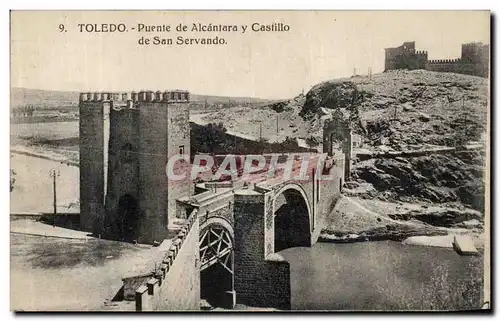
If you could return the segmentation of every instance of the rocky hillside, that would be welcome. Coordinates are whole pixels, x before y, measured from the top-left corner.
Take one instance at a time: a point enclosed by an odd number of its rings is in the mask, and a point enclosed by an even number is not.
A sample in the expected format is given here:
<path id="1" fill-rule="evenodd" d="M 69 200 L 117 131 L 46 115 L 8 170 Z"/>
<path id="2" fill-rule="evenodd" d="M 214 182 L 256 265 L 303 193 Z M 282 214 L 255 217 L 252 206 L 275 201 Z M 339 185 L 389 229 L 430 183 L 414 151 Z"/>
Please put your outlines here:
<path id="1" fill-rule="evenodd" d="M 311 124 L 311 134 L 316 135 L 322 124 L 316 124 L 326 110 L 342 108 L 349 113 L 356 133 L 360 134 L 367 145 L 372 147 L 384 145 L 396 150 L 407 149 L 408 145 L 429 144 L 452 146 L 459 145 L 467 142 L 480 140 L 482 133 L 486 130 L 487 120 L 488 85 L 487 79 L 472 76 L 416 70 L 412 71 L 398 70 L 375 75 L 371 77 L 355 77 L 330 81 L 318 84 L 307 93 L 305 102 L 299 114 Z"/>
<path id="2" fill-rule="evenodd" d="M 354 131 L 361 136 L 365 148 L 371 150 L 404 150 L 425 148 L 429 145 L 458 147 L 486 139 L 488 108 L 488 79 L 458 74 L 432 72 L 420 70 L 410 71 L 399 70 L 366 77 L 355 77 L 321 83 L 313 87 L 307 94 L 300 115 L 309 122 L 312 135 L 321 135 L 322 117 L 331 110 L 340 109 L 349 116 Z M 439 204 L 451 208 L 450 212 L 471 210 L 484 213 L 485 172 L 485 151 L 471 152 L 444 154 L 430 154 L 426 156 L 372 159 L 355 162 L 352 181 L 347 184 L 346 193 L 364 198 L 392 202 L 420 203 L 424 208 L 417 211 L 425 211 L 426 204 Z"/>
<path id="3" fill-rule="evenodd" d="M 261 130 L 263 136 L 275 140 L 283 140 L 286 136 L 302 138 L 311 143 L 321 142 L 324 119 L 334 110 L 341 109 L 349 118 L 355 132 L 360 135 L 365 150 L 399 150 L 420 149 L 435 145 L 455 147 L 486 139 L 489 89 L 487 79 L 465 75 L 417 70 L 412 71 L 398 70 L 374 75 L 370 78 L 361 76 L 328 81 L 316 85 L 305 95 L 300 95 L 288 101 L 279 102 L 263 107 L 238 110 L 238 114 L 223 112 L 203 115 L 205 121 L 222 121 L 228 129 L 257 136 Z M 367 200 L 395 203 L 400 202 L 423 205 L 418 211 L 427 213 L 434 203 L 446 209 L 436 214 L 451 213 L 455 210 L 484 212 L 484 198 L 485 180 L 484 171 L 485 157 L 484 152 L 468 152 L 467 153 L 437 154 L 410 158 L 374 159 L 355 162 L 352 181 L 346 184 L 346 193 Z M 276 119 L 279 119 L 279 131 L 276 131 Z"/>
<path id="4" fill-rule="evenodd" d="M 300 95 L 290 100 L 273 103 L 266 106 L 248 107 L 204 114 L 203 122 L 217 122 L 222 121 L 228 130 L 258 137 L 260 133 L 269 140 L 283 140 L 287 137 L 295 137 L 317 142 L 321 142 L 323 119 L 326 114 L 336 109 L 341 109 L 350 116 L 355 133 L 360 134 L 366 148 L 371 149 L 381 146 L 396 150 L 416 148 L 417 145 L 429 144 L 451 146 L 459 145 L 471 141 L 481 140 L 481 135 L 485 132 L 487 123 L 488 80 L 478 77 L 449 73 L 441 73 L 422 70 L 407 71 L 397 70 L 374 75 L 370 78 L 362 76 L 333 80 L 317 84 L 305 95 Z"/>
<path id="5" fill-rule="evenodd" d="M 271 103 L 264 106 L 242 107 L 237 107 L 230 110 L 221 110 L 213 112 L 196 115 L 191 115 L 191 119 L 200 123 L 223 123 L 225 128 L 229 131 L 241 133 L 253 137 L 258 138 L 261 136 L 270 142 L 283 141 L 288 137 L 295 138 L 305 138 L 310 136 L 310 131 L 311 125 L 299 115 L 301 109 L 305 101 L 305 95 L 300 95 L 292 99 Z"/>

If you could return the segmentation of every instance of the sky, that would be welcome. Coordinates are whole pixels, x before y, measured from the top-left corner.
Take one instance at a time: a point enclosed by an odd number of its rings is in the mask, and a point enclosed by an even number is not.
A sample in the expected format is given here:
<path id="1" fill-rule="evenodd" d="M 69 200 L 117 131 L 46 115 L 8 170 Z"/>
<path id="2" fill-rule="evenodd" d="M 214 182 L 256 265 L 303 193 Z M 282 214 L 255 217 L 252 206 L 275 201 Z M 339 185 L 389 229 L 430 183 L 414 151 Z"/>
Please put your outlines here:
<path id="1" fill-rule="evenodd" d="M 246 11 L 194 11 L 190 12 L 172 11 L 168 12 L 150 11 L 12 11 L 11 16 L 11 86 L 38 89 L 69 91 L 119 91 L 185 89 L 197 94 L 269 98 L 273 99 L 290 98 L 322 81 L 351 76 L 356 68 L 356 74 L 367 74 L 369 69 L 375 74 L 384 70 L 384 48 L 400 46 L 404 41 L 415 41 L 417 50 L 427 50 L 429 59 L 460 58 L 462 43 L 473 42 L 490 43 L 490 17 L 488 11 Z M 227 44 L 206 46 L 198 45 L 139 45 L 138 41 L 142 36 L 151 39 L 155 36 L 175 39 L 179 36 L 186 38 L 213 38 L 217 36 L 224 38 Z M 124 23 L 128 31 L 123 33 L 81 32 L 78 24 L 115 24 Z M 236 25 L 239 32 L 191 32 L 192 23 Z M 289 32 L 255 32 L 250 30 L 253 23 L 264 25 L 280 23 L 290 26 Z M 171 25 L 171 32 L 137 32 L 138 25 Z M 180 24 L 188 26 L 188 32 L 177 32 L 175 27 Z M 249 26 L 243 34 L 242 25 Z M 65 31 L 61 32 L 59 28 L 62 23 Z"/>

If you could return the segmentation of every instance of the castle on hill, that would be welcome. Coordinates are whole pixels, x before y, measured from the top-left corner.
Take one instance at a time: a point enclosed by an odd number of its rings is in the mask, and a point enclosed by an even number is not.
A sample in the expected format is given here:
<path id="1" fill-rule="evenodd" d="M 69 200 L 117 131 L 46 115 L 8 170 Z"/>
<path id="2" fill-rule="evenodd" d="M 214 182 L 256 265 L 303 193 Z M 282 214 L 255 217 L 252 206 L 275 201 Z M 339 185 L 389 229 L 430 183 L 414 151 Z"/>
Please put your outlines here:
<path id="1" fill-rule="evenodd" d="M 427 51 L 417 51 L 415 48 L 415 41 L 410 42 L 404 42 L 401 46 L 394 48 L 385 48 L 385 70 L 407 69 L 411 70 L 418 69 L 422 69 L 441 72 L 451 72 L 471 75 L 483 77 L 488 77 L 489 69 L 489 59 L 490 49 L 489 45 L 478 42 L 463 44 L 462 49 L 461 58 L 451 59 L 428 60 L 428 55 Z"/>

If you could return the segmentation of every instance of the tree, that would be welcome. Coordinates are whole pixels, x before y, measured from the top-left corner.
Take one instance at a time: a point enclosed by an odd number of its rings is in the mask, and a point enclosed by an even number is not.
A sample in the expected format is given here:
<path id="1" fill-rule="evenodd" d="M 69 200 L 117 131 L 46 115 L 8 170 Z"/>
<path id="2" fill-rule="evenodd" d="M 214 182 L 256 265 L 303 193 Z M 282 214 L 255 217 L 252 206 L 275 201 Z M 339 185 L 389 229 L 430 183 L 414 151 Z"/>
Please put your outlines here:
<path id="1" fill-rule="evenodd" d="M 222 123 L 214 124 L 216 123 L 209 123 L 208 125 L 204 126 L 200 129 L 200 137 L 202 148 L 205 151 L 214 154 L 219 150 L 225 150 L 227 147 L 225 143 L 226 141 L 226 134 L 227 130 Z"/>
<path id="2" fill-rule="evenodd" d="M 321 142 L 319 137 L 311 136 L 305 139 L 306 142 L 309 146 L 314 148 L 315 147 L 319 146 Z"/>

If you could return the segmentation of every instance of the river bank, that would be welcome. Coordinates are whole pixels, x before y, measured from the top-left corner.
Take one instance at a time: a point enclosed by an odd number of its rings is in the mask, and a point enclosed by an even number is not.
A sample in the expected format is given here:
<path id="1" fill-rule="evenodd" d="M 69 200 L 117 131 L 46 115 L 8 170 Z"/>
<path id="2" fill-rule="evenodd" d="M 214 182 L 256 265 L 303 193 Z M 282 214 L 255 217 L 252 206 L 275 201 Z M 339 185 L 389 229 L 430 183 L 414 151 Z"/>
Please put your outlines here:
<path id="1" fill-rule="evenodd" d="M 429 206 L 425 204 L 396 202 L 385 202 L 378 200 L 363 199 L 356 197 L 342 195 L 331 212 L 325 219 L 325 225 L 317 241 L 328 243 L 348 243 L 389 240 L 400 242 L 412 237 L 429 237 L 425 244 L 432 244 L 433 237 L 459 235 L 465 234 L 472 237 L 477 248 L 484 248 L 484 232 L 481 214 L 477 211 L 471 210 L 460 211 L 452 207 L 440 206 Z"/>

